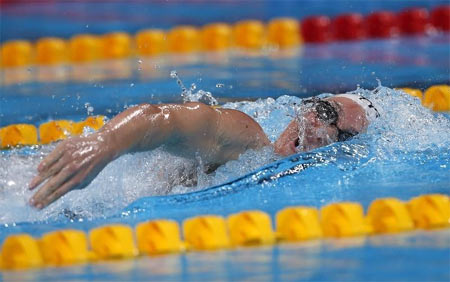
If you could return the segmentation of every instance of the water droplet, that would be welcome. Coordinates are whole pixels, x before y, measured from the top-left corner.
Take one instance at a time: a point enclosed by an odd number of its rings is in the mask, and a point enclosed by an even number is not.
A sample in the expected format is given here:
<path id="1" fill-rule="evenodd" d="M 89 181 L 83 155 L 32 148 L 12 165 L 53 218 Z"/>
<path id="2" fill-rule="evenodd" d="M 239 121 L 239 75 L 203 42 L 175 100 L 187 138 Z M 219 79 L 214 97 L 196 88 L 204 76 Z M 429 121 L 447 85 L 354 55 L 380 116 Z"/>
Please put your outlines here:
<path id="1" fill-rule="evenodd" d="M 138 64 L 142 64 L 143 61 L 140 59 L 138 60 Z"/>
<path id="2" fill-rule="evenodd" d="M 221 83 L 217 83 L 219 84 L 216 84 L 216 88 L 221 88 L 225 86 L 225 85 Z"/>
<path id="3" fill-rule="evenodd" d="M 84 105 L 87 111 L 87 115 L 92 115 L 92 114 L 94 110 L 94 108 L 89 104 L 91 103 L 86 102 L 85 105 Z"/>
<path id="4" fill-rule="evenodd" d="M 171 71 L 170 72 L 170 77 L 173 78 L 177 78 L 178 77 L 177 73 L 178 72 L 173 70 Z"/>
<path id="5" fill-rule="evenodd" d="M 132 83 L 131 82 L 130 87 L 134 87 L 134 85 L 136 84 Z"/>

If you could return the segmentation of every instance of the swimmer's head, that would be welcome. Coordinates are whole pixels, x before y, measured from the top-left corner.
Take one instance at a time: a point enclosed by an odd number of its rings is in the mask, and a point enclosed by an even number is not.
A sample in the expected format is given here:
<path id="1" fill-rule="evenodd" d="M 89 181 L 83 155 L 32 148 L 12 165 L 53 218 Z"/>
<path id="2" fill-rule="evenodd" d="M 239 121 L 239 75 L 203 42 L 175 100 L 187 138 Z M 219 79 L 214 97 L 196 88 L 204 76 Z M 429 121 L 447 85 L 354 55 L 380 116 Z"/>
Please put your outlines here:
<path id="1" fill-rule="evenodd" d="M 275 152 L 285 156 L 303 151 L 307 151 L 333 143 L 347 140 L 359 133 L 364 132 L 367 128 L 370 122 L 379 116 L 378 111 L 371 101 L 361 96 L 353 94 L 342 94 L 323 99 L 315 98 L 308 99 L 303 102 L 302 112 L 295 118 L 290 123 L 275 143 Z"/>

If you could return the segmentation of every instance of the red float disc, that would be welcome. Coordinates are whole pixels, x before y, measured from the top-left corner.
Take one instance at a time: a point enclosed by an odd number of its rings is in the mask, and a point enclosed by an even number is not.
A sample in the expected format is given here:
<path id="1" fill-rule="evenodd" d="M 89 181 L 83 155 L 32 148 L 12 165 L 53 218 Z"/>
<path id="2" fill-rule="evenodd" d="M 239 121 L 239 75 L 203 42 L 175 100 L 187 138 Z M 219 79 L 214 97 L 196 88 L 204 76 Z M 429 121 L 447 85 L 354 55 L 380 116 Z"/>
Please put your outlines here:
<path id="1" fill-rule="evenodd" d="M 347 13 L 349 14 L 344 14 L 337 17 L 333 20 L 333 29 L 335 38 L 341 40 L 356 40 L 364 38 L 364 24 L 362 15 L 358 13 Z"/>
<path id="2" fill-rule="evenodd" d="M 429 15 L 427 10 L 423 8 L 410 8 L 406 9 L 399 13 L 399 23 L 401 32 L 405 34 L 420 34 L 425 33 L 427 28 Z"/>
<path id="3" fill-rule="evenodd" d="M 368 37 L 379 38 L 387 38 L 391 37 L 396 34 L 398 29 L 396 16 L 393 12 L 387 11 L 379 11 L 369 14 L 366 18 L 366 29 Z"/>
<path id="4" fill-rule="evenodd" d="M 439 6 L 432 10 L 431 15 L 431 22 L 434 27 L 439 30 L 446 31 L 450 31 L 450 5 L 446 5 L 442 6 Z"/>
<path id="5" fill-rule="evenodd" d="M 307 42 L 322 43 L 327 42 L 331 40 L 331 22 L 328 16 L 312 16 L 302 20 L 301 25 L 301 30 L 304 41 Z"/>

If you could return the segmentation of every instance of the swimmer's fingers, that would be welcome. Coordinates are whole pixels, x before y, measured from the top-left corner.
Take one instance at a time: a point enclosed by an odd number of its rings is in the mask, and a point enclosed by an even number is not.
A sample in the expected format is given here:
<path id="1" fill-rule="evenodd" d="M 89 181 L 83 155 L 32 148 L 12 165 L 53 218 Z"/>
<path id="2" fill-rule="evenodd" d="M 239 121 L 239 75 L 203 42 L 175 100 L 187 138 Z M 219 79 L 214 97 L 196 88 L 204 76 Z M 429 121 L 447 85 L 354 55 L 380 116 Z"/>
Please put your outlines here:
<path id="1" fill-rule="evenodd" d="M 36 207 L 39 209 L 41 209 L 49 205 L 67 193 L 73 189 L 73 187 L 77 186 L 78 181 L 76 179 L 72 178 L 50 194 L 45 197 Z"/>
<path id="2" fill-rule="evenodd" d="M 46 170 L 40 171 L 38 175 L 33 178 L 29 185 L 29 189 L 31 190 L 35 188 L 41 184 L 44 181 L 50 177 L 60 172 L 64 166 L 65 164 L 65 159 L 61 156 L 56 163 L 55 161 L 52 166 L 48 167 Z"/>
<path id="3" fill-rule="evenodd" d="M 63 141 L 63 143 L 58 144 L 58 146 L 48 155 L 44 158 L 38 166 L 37 170 L 40 172 L 44 171 L 48 169 L 57 161 L 58 161 L 65 151 L 64 147 L 65 147 L 66 142 Z"/>
<path id="4" fill-rule="evenodd" d="M 62 170 L 56 175 L 49 179 L 36 193 L 30 200 L 30 204 L 40 209 L 46 206 L 43 204 L 47 198 L 57 190 L 61 189 L 60 187 L 64 186 L 66 182 L 70 182 L 71 178 L 77 170 L 71 167 L 69 167 Z"/>

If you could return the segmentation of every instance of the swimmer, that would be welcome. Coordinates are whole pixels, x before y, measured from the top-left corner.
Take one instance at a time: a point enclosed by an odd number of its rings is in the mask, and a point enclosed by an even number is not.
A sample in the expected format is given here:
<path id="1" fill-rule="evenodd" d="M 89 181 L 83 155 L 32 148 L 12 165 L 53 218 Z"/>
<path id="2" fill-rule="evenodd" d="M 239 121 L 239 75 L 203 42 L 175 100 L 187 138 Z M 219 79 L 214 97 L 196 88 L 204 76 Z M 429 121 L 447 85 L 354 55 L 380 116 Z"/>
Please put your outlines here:
<path id="1" fill-rule="evenodd" d="M 188 158 L 196 159 L 200 157 L 205 166 L 205 172 L 212 172 L 219 166 L 230 160 L 238 158 L 240 154 L 249 149 L 257 149 L 267 146 L 273 146 L 275 153 L 284 156 L 325 146 L 334 142 L 344 141 L 366 130 L 370 122 L 379 116 L 377 108 L 366 98 L 353 94 L 342 94 L 323 99 L 313 98 L 304 101 L 305 110 L 292 120 L 273 145 L 258 123 L 246 114 L 236 110 L 220 108 L 213 108 L 202 103 L 168 104 L 155 105 L 145 104 L 130 108 L 119 114 L 98 131 L 90 135 L 73 137 L 62 141 L 38 166 L 38 175 L 28 184 L 31 190 L 43 184 L 30 200 L 30 204 L 38 209 L 42 209 L 73 189 L 81 189 L 87 186 L 102 170 L 110 162 L 122 155 L 128 153 L 152 150 L 162 146 L 171 153 Z"/>

